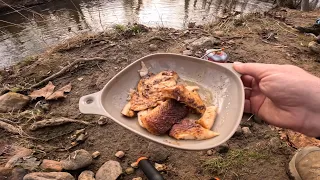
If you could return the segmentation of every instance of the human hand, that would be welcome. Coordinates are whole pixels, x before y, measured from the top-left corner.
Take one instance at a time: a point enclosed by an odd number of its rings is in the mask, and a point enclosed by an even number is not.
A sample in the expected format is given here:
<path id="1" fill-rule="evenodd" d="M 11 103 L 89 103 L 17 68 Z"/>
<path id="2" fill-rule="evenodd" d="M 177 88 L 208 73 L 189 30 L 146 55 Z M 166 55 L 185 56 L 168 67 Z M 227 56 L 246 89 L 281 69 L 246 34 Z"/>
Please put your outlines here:
<path id="1" fill-rule="evenodd" d="M 241 78 L 245 87 L 249 87 L 245 89 L 245 104 L 244 111 L 248 113 L 253 113 L 267 122 L 271 124 L 279 127 L 291 129 L 309 136 L 316 137 L 320 137 L 320 79 L 312 75 L 297 66 L 288 65 L 262 64 L 256 63 L 234 63 L 234 69 L 242 75 Z"/>

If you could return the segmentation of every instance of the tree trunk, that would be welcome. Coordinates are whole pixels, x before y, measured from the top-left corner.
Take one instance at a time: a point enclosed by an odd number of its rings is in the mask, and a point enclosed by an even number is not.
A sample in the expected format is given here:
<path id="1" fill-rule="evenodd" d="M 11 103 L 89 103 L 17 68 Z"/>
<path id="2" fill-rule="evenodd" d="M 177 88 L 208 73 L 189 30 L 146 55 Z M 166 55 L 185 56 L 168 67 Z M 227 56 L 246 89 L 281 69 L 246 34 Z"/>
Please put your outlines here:
<path id="1" fill-rule="evenodd" d="M 301 11 L 309 11 L 310 10 L 309 5 L 309 0 L 302 0 L 301 3 Z"/>

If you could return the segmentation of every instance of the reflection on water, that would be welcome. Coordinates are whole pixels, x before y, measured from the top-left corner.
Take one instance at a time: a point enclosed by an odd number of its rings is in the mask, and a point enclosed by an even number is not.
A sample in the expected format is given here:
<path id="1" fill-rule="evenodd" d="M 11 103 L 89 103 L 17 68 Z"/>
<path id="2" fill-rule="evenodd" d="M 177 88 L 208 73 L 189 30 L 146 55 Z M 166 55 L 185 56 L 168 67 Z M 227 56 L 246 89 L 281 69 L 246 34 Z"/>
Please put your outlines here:
<path id="1" fill-rule="evenodd" d="M 51 45 L 78 34 L 83 31 L 101 31 L 115 24 L 125 24 L 131 22 L 136 22 L 151 26 L 162 26 L 176 28 L 182 28 L 186 27 L 187 23 L 193 21 L 203 23 L 213 21 L 218 17 L 231 10 L 245 12 L 262 11 L 270 8 L 271 4 L 265 1 L 249 0 L 147 0 L 69 0 L 61 1 L 57 0 L 47 4 L 28 8 L 19 9 L 18 13 L 7 12 L 0 14 L 0 67 L 6 66 L 17 61 L 22 58 L 34 53 L 39 52 Z"/>

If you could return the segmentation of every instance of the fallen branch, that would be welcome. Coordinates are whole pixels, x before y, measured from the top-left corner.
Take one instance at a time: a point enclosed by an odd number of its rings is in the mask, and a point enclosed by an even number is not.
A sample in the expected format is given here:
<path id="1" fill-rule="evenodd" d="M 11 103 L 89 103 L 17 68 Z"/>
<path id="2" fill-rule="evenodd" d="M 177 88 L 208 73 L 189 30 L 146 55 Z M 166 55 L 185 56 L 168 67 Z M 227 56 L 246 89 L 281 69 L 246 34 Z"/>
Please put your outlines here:
<path id="1" fill-rule="evenodd" d="M 15 134 L 19 134 L 21 135 L 23 131 L 20 129 L 8 123 L 1 121 L 0 122 L 0 128 L 1 128 L 11 133 Z"/>
<path id="2" fill-rule="evenodd" d="M 31 86 L 30 89 L 33 88 L 37 87 L 54 79 L 55 79 L 55 78 L 60 76 L 66 72 L 71 68 L 77 64 L 81 62 L 90 61 L 106 61 L 107 59 L 99 57 L 95 57 L 91 58 L 83 58 L 77 59 L 70 64 L 66 66 L 58 72 L 52 75 L 37 83 Z"/>
<path id="3" fill-rule="evenodd" d="M 17 122 L 14 122 L 10 120 L 2 118 L 0 118 L 0 121 L 5 122 L 11 124 L 17 124 Z"/>
<path id="4" fill-rule="evenodd" d="M 33 123 L 29 128 L 29 130 L 33 131 L 42 128 L 47 127 L 56 126 L 68 123 L 76 123 L 88 125 L 91 123 L 85 121 L 77 120 L 62 117 L 60 118 L 56 118 L 44 120 Z"/>

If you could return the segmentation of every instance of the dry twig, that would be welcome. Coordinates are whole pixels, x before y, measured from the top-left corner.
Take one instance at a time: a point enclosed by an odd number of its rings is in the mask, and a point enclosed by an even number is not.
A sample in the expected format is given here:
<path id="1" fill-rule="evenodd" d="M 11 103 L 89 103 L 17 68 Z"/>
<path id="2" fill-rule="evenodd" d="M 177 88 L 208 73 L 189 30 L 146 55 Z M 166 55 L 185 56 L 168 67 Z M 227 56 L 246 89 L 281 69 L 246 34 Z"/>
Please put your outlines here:
<path id="1" fill-rule="evenodd" d="M 44 120 L 33 123 L 29 128 L 32 131 L 42 128 L 46 127 L 62 125 L 62 124 L 71 123 L 76 123 L 88 125 L 91 123 L 85 121 L 77 120 L 61 117 L 60 118 L 56 118 Z"/>
<path id="2" fill-rule="evenodd" d="M 30 89 L 33 88 L 37 87 L 60 76 L 65 73 L 69 70 L 74 66 L 79 63 L 89 61 L 107 61 L 107 59 L 99 57 L 94 57 L 92 58 L 83 58 L 77 59 L 60 70 L 59 72 L 55 73 L 52 75 L 37 83 L 31 86 Z"/>
<path id="3" fill-rule="evenodd" d="M 11 133 L 16 134 L 22 134 L 23 131 L 20 129 L 8 123 L 1 121 L 0 122 L 0 128 L 1 128 Z"/>

